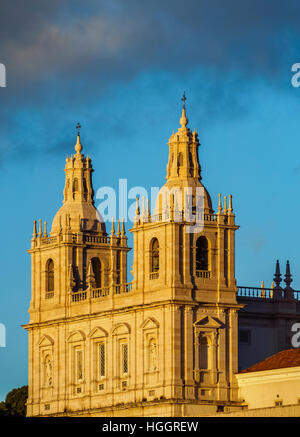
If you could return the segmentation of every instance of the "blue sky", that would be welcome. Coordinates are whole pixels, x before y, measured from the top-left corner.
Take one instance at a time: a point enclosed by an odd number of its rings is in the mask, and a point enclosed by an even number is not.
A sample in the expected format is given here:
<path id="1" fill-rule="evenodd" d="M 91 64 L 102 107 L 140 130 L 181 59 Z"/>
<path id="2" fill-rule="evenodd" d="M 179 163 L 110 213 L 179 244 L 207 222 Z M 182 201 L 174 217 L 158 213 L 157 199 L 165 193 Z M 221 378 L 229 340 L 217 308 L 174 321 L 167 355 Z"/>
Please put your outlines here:
<path id="1" fill-rule="evenodd" d="M 262 280 L 270 287 L 275 267 L 275 260 L 280 259 L 282 269 L 289 258 L 296 289 L 300 287 L 300 257 L 297 244 L 300 240 L 298 191 L 300 184 L 299 124 L 300 114 L 300 89 L 291 86 L 291 66 L 299 61 L 300 35 L 299 21 L 300 7 L 296 1 L 267 1 L 233 0 L 223 1 L 165 0 L 146 2 L 132 0 L 88 1 L 54 1 L 48 4 L 34 0 L 9 2 L 4 0 L 1 5 L 0 28 L 0 61 L 7 66 L 7 88 L 0 88 L 0 173 L 2 208 L 1 220 L 2 238 L 2 276 L 0 320 L 7 328 L 7 348 L 0 348 L 0 400 L 11 388 L 27 384 L 27 332 L 20 326 L 28 321 L 28 309 L 30 297 L 30 259 L 26 251 L 30 246 L 33 220 L 41 218 L 50 224 L 62 201 L 65 157 L 73 153 L 77 120 L 82 124 L 81 135 L 84 152 L 92 156 L 94 189 L 107 185 L 117 188 L 119 178 L 128 178 L 128 188 L 135 186 L 160 186 L 164 183 L 168 154 L 167 142 L 171 134 L 179 125 L 182 92 L 186 90 L 189 127 L 197 129 L 201 145 L 199 152 L 203 181 L 211 195 L 216 210 L 219 191 L 223 196 L 232 193 L 236 220 L 239 226 L 236 243 L 236 276 L 239 285 L 259 286 Z"/>

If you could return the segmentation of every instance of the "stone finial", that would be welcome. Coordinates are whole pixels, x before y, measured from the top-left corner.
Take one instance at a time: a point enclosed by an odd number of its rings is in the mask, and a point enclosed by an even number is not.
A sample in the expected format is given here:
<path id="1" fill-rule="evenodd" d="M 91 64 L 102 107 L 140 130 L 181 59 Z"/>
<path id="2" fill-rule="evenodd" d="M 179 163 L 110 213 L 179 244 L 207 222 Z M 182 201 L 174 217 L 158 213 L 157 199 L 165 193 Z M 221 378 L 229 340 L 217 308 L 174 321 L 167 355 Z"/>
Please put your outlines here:
<path id="1" fill-rule="evenodd" d="M 180 120 L 181 129 L 182 128 L 186 128 L 187 124 L 188 124 L 188 120 L 186 116 L 186 113 L 185 106 L 183 106 L 182 113 Z"/>
<path id="2" fill-rule="evenodd" d="M 43 236 L 42 229 L 42 219 L 39 219 L 39 231 L 38 236 L 41 237 Z"/>
<path id="3" fill-rule="evenodd" d="M 148 222 L 152 221 L 151 220 L 150 205 L 149 196 L 147 199 L 147 214 Z"/>
<path id="4" fill-rule="evenodd" d="M 125 228 L 124 217 L 122 220 L 121 235 L 124 236 L 125 236 Z"/>
<path id="5" fill-rule="evenodd" d="M 75 146 L 75 150 L 77 154 L 80 154 L 82 150 L 82 146 L 80 142 L 80 135 L 79 130 L 81 127 L 81 126 L 78 122 L 76 126 L 78 132 L 77 135 L 77 141 Z"/>
<path id="6" fill-rule="evenodd" d="M 35 219 L 33 222 L 33 238 L 36 238 L 37 236 L 37 230 L 36 223 L 37 223 Z"/>
<path id="7" fill-rule="evenodd" d="M 45 221 L 44 224 L 44 237 L 48 237 L 47 230 L 47 221 Z"/>
<path id="8" fill-rule="evenodd" d="M 266 296 L 264 281 L 262 280 L 261 284 L 261 288 L 260 297 L 261 297 L 265 298 Z"/>
<path id="9" fill-rule="evenodd" d="M 185 103 L 186 99 L 185 90 L 182 98 L 183 99 L 181 99 L 183 103 L 182 114 L 180 120 L 180 124 L 182 129 L 186 128 L 187 124 L 188 124 L 188 120 L 186 116 Z"/>
<path id="10" fill-rule="evenodd" d="M 219 193 L 219 197 L 218 212 L 221 213 L 222 211 L 222 206 L 221 197 L 221 193 Z"/>
<path id="11" fill-rule="evenodd" d="M 92 266 L 92 263 L 90 259 L 88 266 L 87 279 L 87 285 L 91 290 L 91 288 L 95 288 L 95 278 Z"/>
<path id="12" fill-rule="evenodd" d="M 111 233 L 111 235 L 115 235 L 114 220 L 113 216 L 112 218 Z"/>
<path id="13" fill-rule="evenodd" d="M 139 216 L 140 214 L 139 202 L 139 198 L 137 196 L 136 199 L 136 216 Z"/>
<path id="14" fill-rule="evenodd" d="M 228 213 L 231 214 L 233 213 L 232 202 L 232 196 L 230 193 L 229 198 L 229 204 Z"/>
<path id="15" fill-rule="evenodd" d="M 276 285 L 276 287 L 280 287 L 280 282 L 282 281 L 281 277 L 279 261 L 278 259 L 276 262 L 276 268 L 274 278 L 274 282 Z"/>
<path id="16" fill-rule="evenodd" d="M 286 270 L 284 282 L 286 283 L 286 289 L 289 289 L 290 287 L 290 285 L 293 280 L 291 276 L 292 276 L 290 272 L 290 266 L 289 261 L 287 261 L 286 266 Z"/>
<path id="17" fill-rule="evenodd" d="M 143 222 L 147 221 L 147 217 L 145 205 L 145 196 L 142 196 L 142 210 L 141 217 L 142 221 L 145 221 Z"/>
<path id="18" fill-rule="evenodd" d="M 224 196 L 224 214 L 227 214 L 228 210 L 227 209 L 227 196 Z"/>
<path id="19" fill-rule="evenodd" d="M 281 300 L 283 296 L 282 295 L 282 289 L 280 285 L 281 280 L 282 282 L 281 276 L 279 262 L 279 260 L 277 260 L 276 263 L 276 268 L 274 276 L 274 281 L 275 285 L 273 293 L 273 298 Z"/>
<path id="20" fill-rule="evenodd" d="M 117 227 L 117 235 L 116 233 L 117 237 L 120 237 L 121 233 L 120 232 L 120 221 L 118 218 Z"/>

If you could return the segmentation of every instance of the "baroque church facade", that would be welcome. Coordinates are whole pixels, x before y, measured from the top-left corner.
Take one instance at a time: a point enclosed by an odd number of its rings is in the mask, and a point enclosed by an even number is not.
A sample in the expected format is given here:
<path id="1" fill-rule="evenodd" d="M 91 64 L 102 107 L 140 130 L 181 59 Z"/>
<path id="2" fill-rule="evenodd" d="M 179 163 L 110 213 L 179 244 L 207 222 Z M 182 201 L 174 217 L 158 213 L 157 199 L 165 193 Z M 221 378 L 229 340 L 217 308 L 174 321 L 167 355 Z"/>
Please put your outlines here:
<path id="1" fill-rule="evenodd" d="M 190 231 L 198 215 L 191 214 L 184 202 L 173 194 L 166 202 L 161 192 L 158 196 L 154 214 L 137 200 L 135 221 L 131 230 L 134 244 L 133 250 L 132 283 L 127 282 L 127 254 L 129 250 L 124 222 L 112 223 L 110 234 L 94 205 L 91 159 L 83 154 L 79 131 L 74 155 L 66 159 L 63 204 L 56 214 L 49 235 L 45 224 L 35 222 L 31 244 L 31 281 L 30 322 L 25 326 L 29 335 L 29 391 L 27 405 L 27 416 L 171 416 L 180 417 L 209 415 L 221 411 L 237 411 L 242 407 L 235 375 L 238 371 L 238 313 L 245 305 L 237 300 L 237 288 L 235 274 L 235 232 L 237 228 L 230 195 L 222 207 L 220 196 L 217 213 L 213 210 L 210 195 L 202 183 L 201 170 L 198 158 L 198 134 L 189 130 L 184 101 L 179 130 L 170 137 L 165 189 L 171 193 L 189 190 L 191 211 L 196 211 L 197 189 L 202 190 L 201 228 Z"/>

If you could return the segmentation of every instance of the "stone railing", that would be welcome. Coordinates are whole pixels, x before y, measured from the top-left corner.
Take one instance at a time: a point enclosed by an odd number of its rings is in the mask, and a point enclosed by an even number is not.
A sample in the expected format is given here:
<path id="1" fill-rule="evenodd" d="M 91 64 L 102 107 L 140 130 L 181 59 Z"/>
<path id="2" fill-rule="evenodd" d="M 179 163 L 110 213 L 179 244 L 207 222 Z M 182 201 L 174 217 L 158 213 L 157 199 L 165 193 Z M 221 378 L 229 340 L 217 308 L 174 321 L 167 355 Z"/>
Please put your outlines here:
<path id="1" fill-rule="evenodd" d="M 250 287 L 238 286 L 237 298 L 238 297 L 246 298 L 261 299 L 271 299 L 275 298 L 274 293 L 280 298 L 278 299 L 284 299 L 285 297 L 285 293 L 286 293 L 284 289 L 281 289 L 277 290 L 272 288 Z M 291 290 L 293 294 L 294 299 L 299 300 L 300 300 L 300 291 Z"/>
<path id="2" fill-rule="evenodd" d="M 159 271 L 155 271 L 157 272 L 150 272 L 149 277 L 150 280 L 157 279 L 159 278 Z"/>
<path id="3" fill-rule="evenodd" d="M 82 301 L 87 299 L 87 291 L 81 291 L 77 292 L 72 292 L 71 294 L 72 302 L 77 302 Z"/>
<path id="4" fill-rule="evenodd" d="M 110 237 L 106 236 L 98 236 L 84 235 L 83 237 L 83 241 L 86 243 L 106 244 L 110 244 Z"/>
<path id="5" fill-rule="evenodd" d="M 193 223 L 212 222 L 216 222 L 217 220 L 217 214 L 201 214 L 199 213 L 193 214 L 189 217 L 185 217 L 182 211 L 174 211 L 173 213 L 173 217 L 172 221 L 179 222 Z M 149 218 L 151 222 L 162 222 L 166 221 L 167 222 L 171 220 L 171 215 L 168 213 L 163 213 L 159 214 L 153 215 Z"/>
<path id="6" fill-rule="evenodd" d="M 127 293 L 131 292 L 132 288 L 132 283 L 126 283 L 124 284 L 116 285 L 114 288 L 115 294 L 120 294 Z"/>
<path id="7" fill-rule="evenodd" d="M 96 288 L 91 290 L 92 292 L 92 298 L 98 298 L 106 296 L 110 295 L 109 294 L 109 287 L 106 287 L 102 288 Z"/>
<path id="8" fill-rule="evenodd" d="M 211 272 L 206 270 L 196 270 L 196 277 L 201 278 L 211 278 Z"/>
<path id="9" fill-rule="evenodd" d="M 34 247 L 38 246 L 40 244 L 41 246 L 55 244 L 66 241 L 69 242 L 70 234 L 58 234 L 60 235 L 51 236 L 47 236 L 37 237 L 34 241 Z M 110 244 L 110 237 L 108 236 L 99 236 L 87 235 L 83 234 L 83 242 L 85 243 L 96 244 Z M 78 235 L 77 233 L 73 233 L 72 235 L 71 233 L 71 239 L 72 243 L 77 243 L 78 241 Z"/>
<path id="10" fill-rule="evenodd" d="M 118 295 L 123 294 L 130 293 L 132 289 L 132 283 L 124 283 L 126 284 L 115 285 L 112 287 L 95 288 L 89 289 L 83 291 L 71 292 L 70 294 L 71 298 L 71 302 L 78 302 L 85 301 L 91 299 L 91 300 L 101 298 L 105 298 L 105 297 L 110 295 L 110 290 L 113 289 L 113 294 Z"/>

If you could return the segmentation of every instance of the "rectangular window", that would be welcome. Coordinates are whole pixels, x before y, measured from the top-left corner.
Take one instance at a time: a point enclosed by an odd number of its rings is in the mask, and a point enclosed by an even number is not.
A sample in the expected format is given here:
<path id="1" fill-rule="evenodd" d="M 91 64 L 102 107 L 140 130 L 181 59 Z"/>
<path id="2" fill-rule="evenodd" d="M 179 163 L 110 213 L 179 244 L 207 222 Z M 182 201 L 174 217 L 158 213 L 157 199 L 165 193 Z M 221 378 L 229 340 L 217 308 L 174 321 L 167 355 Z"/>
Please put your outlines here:
<path id="1" fill-rule="evenodd" d="M 99 359 L 99 374 L 100 378 L 105 376 L 105 345 L 106 344 L 103 343 L 99 344 L 99 349 L 98 353 Z"/>
<path id="2" fill-rule="evenodd" d="M 251 331 L 249 330 L 248 330 L 243 329 L 239 330 L 239 343 L 244 344 L 250 344 L 251 342 Z"/>
<path id="3" fill-rule="evenodd" d="M 76 378 L 77 382 L 81 382 L 83 379 L 83 351 L 81 350 L 76 350 Z"/>
<path id="4" fill-rule="evenodd" d="M 128 363 L 128 344 L 126 343 L 122 343 L 121 345 L 121 349 L 122 367 L 122 374 L 124 375 L 128 373 L 129 364 Z"/>

